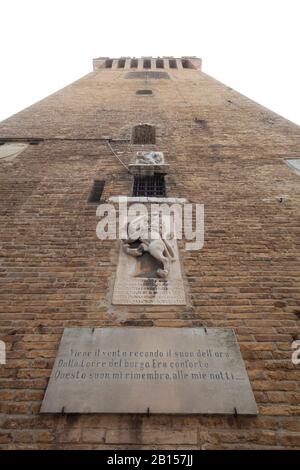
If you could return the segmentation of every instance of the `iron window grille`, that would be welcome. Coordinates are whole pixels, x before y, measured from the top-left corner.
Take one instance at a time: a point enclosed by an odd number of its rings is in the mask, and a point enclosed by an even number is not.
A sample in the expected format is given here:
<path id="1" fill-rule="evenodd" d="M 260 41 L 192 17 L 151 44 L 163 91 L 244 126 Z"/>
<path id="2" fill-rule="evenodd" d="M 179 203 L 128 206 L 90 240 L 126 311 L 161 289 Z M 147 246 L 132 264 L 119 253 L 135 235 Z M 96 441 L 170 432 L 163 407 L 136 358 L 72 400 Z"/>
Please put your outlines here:
<path id="1" fill-rule="evenodd" d="M 157 174 L 152 176 L 143 176 L 145 177 L 137 176 L 134 177 L 133 192 L 133 196 L 152 197 L 165 197 L 166 195 L 165 182 L 164 175 L 160 174 Z"/>

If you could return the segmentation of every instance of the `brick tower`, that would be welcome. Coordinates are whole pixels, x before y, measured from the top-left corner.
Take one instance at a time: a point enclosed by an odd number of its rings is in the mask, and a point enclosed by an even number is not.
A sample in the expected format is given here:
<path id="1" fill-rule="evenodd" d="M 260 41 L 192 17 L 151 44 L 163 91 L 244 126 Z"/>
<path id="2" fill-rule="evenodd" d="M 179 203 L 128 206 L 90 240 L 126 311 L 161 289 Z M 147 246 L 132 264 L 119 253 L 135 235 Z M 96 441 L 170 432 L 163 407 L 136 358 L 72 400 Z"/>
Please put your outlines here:
<path id="1" fill-rule="evenodd" d="M 161 448 L 174 449 L 227 449 L 300 448 L 300 366 L 291 360 L 299 339 L 299 195 L 300 130 L 297 126 L 245 97 L 201 71 L 201 60 L 195 57 L 134 58 L 124 57 L 117 59 L 102 57 L 94 60 L 94 71 L 83 78 L 6 120 L 0 124 L 1 256 L 0 338 L 6 349 L 6 363 L 0 366 L 1 384 L 0 449 L 115 449 Z M 41 414 L 40 408 L 64 328 L 96 328 L 118 327 L 173 328 L 230 328 L 235 332 L 258 407 L 258 416 L 198 414 L 144 414 L 59 413 Z M 134 197 L 184 198 L 190 202 L 205 204 L 205 244 L 200 251 L 185 251 L 179 242 L 182 275 L 186 298 L 186 305 L 118 305 L 111 301 L 118 260 L 118 240 L 100 241 L 96 235 L 96 209 L 99 204 L 120 195 Z M 162 175 L 152 175 L 149 180 L 128 170 L 135 152 L 163 152 L 169 169 Z"/>

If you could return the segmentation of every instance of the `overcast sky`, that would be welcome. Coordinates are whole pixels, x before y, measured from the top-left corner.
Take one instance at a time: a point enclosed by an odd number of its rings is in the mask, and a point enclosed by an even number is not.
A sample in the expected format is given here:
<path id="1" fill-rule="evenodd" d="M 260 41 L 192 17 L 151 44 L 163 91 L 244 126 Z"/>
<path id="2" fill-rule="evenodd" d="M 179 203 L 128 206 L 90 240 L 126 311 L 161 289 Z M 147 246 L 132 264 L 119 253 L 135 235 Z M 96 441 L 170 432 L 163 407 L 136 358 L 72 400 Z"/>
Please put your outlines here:
<path id="1" fill-rule="evenodd" d="M 276 112 L 300 125 L 300 63 L 299 59 L 300 33 L 300 0 L 74 0 L 0 0 L 1 25 L 0 30 L 1 57 L 0 90 L 0 121 L 92 71 L 92 58 L 100 56 L 174 56 L 195 55 L 203 58 L 203 71 Z"/>

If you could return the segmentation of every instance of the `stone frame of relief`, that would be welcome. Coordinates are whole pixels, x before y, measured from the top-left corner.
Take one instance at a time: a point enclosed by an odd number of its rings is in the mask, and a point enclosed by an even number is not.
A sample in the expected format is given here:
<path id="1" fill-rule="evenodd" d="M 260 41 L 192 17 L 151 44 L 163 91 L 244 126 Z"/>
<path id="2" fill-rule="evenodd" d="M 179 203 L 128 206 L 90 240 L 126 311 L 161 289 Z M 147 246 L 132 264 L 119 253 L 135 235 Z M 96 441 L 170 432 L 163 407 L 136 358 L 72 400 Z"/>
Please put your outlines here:
<path id="1" fill-rule="evenodd" d="M 160 265 L 148 253 L 144 253 L 141 257 L 137 258 L 130 256 L 124 252 L 122 244 L 120 248 L 118 264 L 113 292 L 112 303 L 114 305 L 186 305 L 186 299 L 184 285 L 181 272 L 179 253 L 176 240 L 168 240 L 175 254 L 175 260 L 170 263 L 170 271 L 166 278 L 159 278 L 156 273 Z"/>

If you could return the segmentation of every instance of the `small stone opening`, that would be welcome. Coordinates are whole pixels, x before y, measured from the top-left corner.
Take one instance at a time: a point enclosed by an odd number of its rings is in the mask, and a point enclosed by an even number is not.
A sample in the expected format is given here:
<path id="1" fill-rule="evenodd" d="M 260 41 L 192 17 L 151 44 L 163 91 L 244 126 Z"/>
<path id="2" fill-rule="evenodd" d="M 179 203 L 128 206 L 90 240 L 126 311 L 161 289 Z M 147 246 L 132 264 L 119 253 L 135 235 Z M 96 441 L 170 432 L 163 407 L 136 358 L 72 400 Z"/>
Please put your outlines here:
<path id="1" fill-rule="evenodd" d="M 152 95 L 152 90 L 146 89 L 142 90 L 137 90 L 136 93 L 138 95 Z"/>
<path id="2" fill-rule="evenodd" d="M 155 127 L 149 124 L 141 124 L 136 126 L 135 126 L 132 131 L 132 143 L 135 144 L 143 144 L 141 145 L 150 144 L 155 144 L 156 142 L 156 132 Z"/>
<path id="3" fill-rule="evenodd" d="M 147 59 L 145 59 L 143 63 L 143 67 L 146 69 L 151 69 L 151 60 Z"/>
<path id="4" fill-rule="evenodd" d="M 88 197 L 88 202 L 91 203 L 98 203 L 100 202 L 104 187 L 105 183 L 105 181 L 101 180 L 94 180 L 93 185 Z"/>
<path id="5" fill-rule="evenodd" d="M 170 59 L 169 62 L 169 67 L 172 68 L 177 68 L 177 64 L 175 59 Z"/>
<path id="6" fill-rule="evenodd" d="M 133 196 L 138 197 L 165 197 L 166 195 L 165 182 L 164 175 L 160 174 L 156 174 L 152 176 L 134 176 L 133 192 Z"/>

